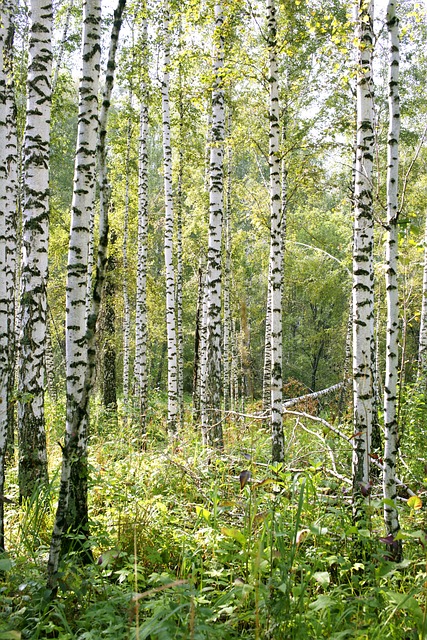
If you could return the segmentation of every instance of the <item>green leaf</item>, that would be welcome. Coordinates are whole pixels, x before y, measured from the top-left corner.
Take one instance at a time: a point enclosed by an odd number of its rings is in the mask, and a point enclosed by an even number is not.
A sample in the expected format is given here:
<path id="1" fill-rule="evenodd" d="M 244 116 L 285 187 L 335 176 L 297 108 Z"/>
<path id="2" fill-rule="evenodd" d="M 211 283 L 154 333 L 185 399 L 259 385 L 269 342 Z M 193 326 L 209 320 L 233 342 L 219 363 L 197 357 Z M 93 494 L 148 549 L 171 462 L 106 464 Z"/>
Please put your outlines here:
<path id="1" fill-rule="evenodd" d="M 203 517 L 206 521 L 209 521 L 211 514 L 208 510 L 199 506 L 197 506 L 195 507 L 198 518 L 199 517 Z"/>
<path id="2" fill-rule="evenodd" d="M 20 640 L 21 638 L 21 633 L 18 631 L 7 631 L 5 632 L 0 632 L 0 640 Z"/>
<path id="3" fill-rule="evenodd" d="M 396 509 L 396 504 L 394 500 L 385 498 L 387 499 L 383 499 L 383 501 L 382 501 L 384 505 L 389 506 L 394 509 Z"/>
<path id="4" fill-rule="evenodd" d="M 395 607 L 402 610 L 409 611 L 421 623 L 423 619 L 423 612 L 420 606 L 417 601 L 413 596 L 409 596 L 408 594 L 389 591 L 386 592 L 386 594 L 393 604 L 397 606 Z"/>
<path id="5" fill-rule="evenodd" d="M 6 558 L 2 558 L 1 560 L 0 558 L 0 571 L 7 571 L 11 570 L 12 566 L 12 563 L 10 559 Z"/>
<path id="6" fill-rule="evenodd" d="M 233 528 L 223 528 L 222 527 L 221 532 L 224 536 L 232 538 L 236 540 L 243 546 L 246 544 L 246 539 L 244 535 L 237 529 Z"/>
<path id="7" fill-rule="evenodd" d="M 328 572 L 326 571 L 319 571 L 321 572 L 317 572 L 313 573 L 313 578 L 323 587 L 327 587 L 330 583 L 330 576 Z"/>
<path id="8" fill-rule="evenodd" d="M 319 611 L 330 608 L 335 605 L 335 601 L 332 597 L 325 595 L 320 595 L 315 601 L 309 604 L 309 608 L 315 611 Z"/>

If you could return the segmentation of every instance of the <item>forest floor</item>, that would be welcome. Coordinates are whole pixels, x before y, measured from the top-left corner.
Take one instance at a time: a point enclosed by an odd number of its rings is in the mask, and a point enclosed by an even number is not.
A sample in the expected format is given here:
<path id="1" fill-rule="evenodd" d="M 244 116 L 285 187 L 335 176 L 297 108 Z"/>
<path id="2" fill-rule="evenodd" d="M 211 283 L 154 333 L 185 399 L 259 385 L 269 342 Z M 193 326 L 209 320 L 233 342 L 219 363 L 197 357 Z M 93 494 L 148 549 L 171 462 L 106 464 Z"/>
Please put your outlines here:
<path id="1" fill-rule="evenodd" d="M 349 476 L 351 452 L 347 443 L 328 433 L 313 434 L 319 427 L 294 417 L 286 422 L 286 465 L 269 466 L 270 442 L 267 426 L 259 419 L 235 415 L 224 424 L 225 448 L 221 454 L 203 449 L 198 433 L 189 420 L 174 447 L 168 446 L 162 413 L 164 406 L 162 397 L 153 398 L 145 450 L 141 449 L 135 425 L 124 426 L 95 406 L 92 412 L 92 434 L 90 438 L 90 542 L 96 563 L 83 567 L 71 553 L 61 564 L 58 595 L 54 601 L 49 600 L 46 586 L 46 563 L 57 494 L 64 407 L 59 403 L 49 406 L 48 429 L 51 484 L 21 507 L 17 505 L 17 466 L 10 467 L 6 495 L 14 501 L 6 506 L 7 553 L 0 557 L 0 640 L 31 638 L 142 640 L 284 639 L 427 639 L 427 550 L 425 546 L 425 510 L 411 508 L 403 497 L 399 503 L 405 559 L 398 565 L 387 559 L 382 514 L 381 486 L 375 484 L 366 502 L 366 523 L 356 528 L 352 521 Z M 410 473 L 418 493 L 422 493 L 425 481 Z"/>

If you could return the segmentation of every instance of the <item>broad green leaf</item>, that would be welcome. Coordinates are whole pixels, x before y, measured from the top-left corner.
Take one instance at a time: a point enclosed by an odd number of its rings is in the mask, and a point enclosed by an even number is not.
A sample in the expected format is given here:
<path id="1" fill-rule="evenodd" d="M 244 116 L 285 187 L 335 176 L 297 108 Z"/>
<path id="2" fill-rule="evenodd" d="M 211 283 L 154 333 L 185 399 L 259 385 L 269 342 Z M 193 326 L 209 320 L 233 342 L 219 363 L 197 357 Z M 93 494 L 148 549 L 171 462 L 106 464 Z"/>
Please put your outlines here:
<path id="1" fill-rule="evenodd" d="M 332 597 L 325 595 L 320 595 L 315 601 L 309 604 L 309 608 L 315 611 L 319 611 L 330 608 L 335 605 L 335 601 Z"/>
<path id="2" fill-rule="evenodd" d="M 234 528 L 222 528 L 221 531 L 222 534 L 227 537 L 232 538 L 236 540 L 243 546 L 246 544 L 246 539 L 245 537 L 238 529 Z"/>
<path id="3" fill-rule="evenodd" d="M 413 614 L 416 619 L 421 622 L 423 619 L 423 612 L 418 602 L 413 596 L 409 596 L 408 594 L 389 591 L 386 592 L 386 594 L 393 604 L 398 608 L 402 610 L 408 611 Z"/>
<path id="4" fill-rule="evenodd" d="M 0 571 L 9 571 L 12 567 L 12 563 L 10 559 L 6 558 L 2 558 L 1 560 L 0 558 Z"/>
<path id="5" fill-rule="evenodd" d="M 7 631 L 5 632 L 0 632 L 0 640 L 20 640 L 21 638 L 21 633 L 18 631 Z"/>
<path id="6" fill-rule="evenodd" d="M 211 514 L 209 511 L 202 507 L 198 506 L 196 506 L 195 508 L 198 517 L 202 517 L 207 521 L 209 521 Z"/>
<path id="7" fill-rule="evenodd" d="M 320 571 L 322 572 L 317 572 L 313 573 L 313 578 L 323 587 L 327 587 L 330 583 L 330 576 L 328 572 L 326 571 Z"/>

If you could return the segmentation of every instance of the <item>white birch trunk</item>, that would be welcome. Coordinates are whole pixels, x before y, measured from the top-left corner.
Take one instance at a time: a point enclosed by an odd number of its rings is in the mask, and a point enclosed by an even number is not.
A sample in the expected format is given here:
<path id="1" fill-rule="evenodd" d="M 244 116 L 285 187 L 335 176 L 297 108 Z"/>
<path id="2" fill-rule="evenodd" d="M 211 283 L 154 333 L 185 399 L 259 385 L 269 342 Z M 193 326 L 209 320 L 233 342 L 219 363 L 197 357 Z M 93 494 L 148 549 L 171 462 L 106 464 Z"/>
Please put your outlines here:
<path id="1" fill-rule="evenodd" d="M 125 191 L 124 222 L 122 252 L 123 264 L 123 367 L 123 403 L 124 425 L 127 424 L 129 413 L 129 373 L 130 351 L 130 309 L 128 285 L 129 277 L 128 248 L 129 214 L 130 171 L 130 152 L 132 136 L 132 109 L 133 95 L 132 88 L 129 89 L 129 117 L 127 125 L 127 137 L 125 167 Z"/>
<path id="2" fill-rule="evenodd" d="M 147 386 L 147 262 L 148 248 L 147 244 L 148 230 L 148 152 L 147 148 L 148 128 L 148 55 L 147 32 L 147 17 L 143 16 L 141 28 L 142 63 L 140 118 L 139 149 L 138 168 L 139 173 L 138 196 L 138 253 L 137 276 L 135 355 L 135 367 L 136 393 L 138 400 L 140 431 L 140 435 L 144 436 L 146 432 Z"/>
<path id="3" fill-rule="evenodd" d="M 52 537 L 48 565 L 48 587 L 56 591 L 58 564 L 61 550 L 67 552 L 71 544 L 63 535 L 65 530 L 75 535 L 72 541 L 73 548 L 80 553 L 82 562 L 93 561 L 92 552 L 84 545 L 89 535 L 89 525 L 87 499 L 87 431 L 89 398 L 93 386 L 96 361 L 95 335 L 106 271 L 108 239 L 108 183 L 105 163 L 106 155 L 105 145 L 107 118 L 114 81 L 115 59 L 124 8 L 127 0 L 119 0 L 114 15 L 99 125 L 99 138 L 97 142 L 98 106 L 97 94 L 89 92 L 99 85 L 99 70 L 101 7 L 98 1 L 94 0 L 92 4 L 86 3 L 83 44 L 83 75 L 80 87 L 86 83 L 87 93 L 81 91 L 80 96 L 90 97 L 90 109 L 92 113 L 91 134 L 95 133 L 94 147 L 90 148 L 89 162 L 79 172 L 76 158 L 75 183 L 84 169 L 92 197 L 88 199 L 89 187 L 85 189 L 87 211 L 81 211 L 81 222 L 89 223 L 94 194 L 91 177 L 97 178 L 91 160 L 95 159 L 97 147 L 100 167 L 99 173 L 100 203 L 99 234 L 96 277 L 91 308 L 87 320 L 84 342 L 86 361 L 82 363 L 83 383 L 79 397 L 73 399 L 75 412 L 73 416 L 69 416 L 70 399 L 67 395 L 67 414 L 66 433 L 57 512 Z M 71 228 L 69 256 L 72 248 L 73 232 L 77 244 L 79 229 Z M 85 314 L 84 293 L 82 293 L 80 314 Z M 86 249 L 89 241 L 87 225 L 85 229 Z M 79 133 L 83 133 L 85 127 L 79 128 Z M 81 365 L 77 358 L 76 364 Z"/>
<path id="4" fill-rule="evenodd" d="M 399 145 L 400 127 L 399 81 L 399 22 L 395 10 L 396 0 L 389 0 L 387 10 L 387 26 L 389 34 L 389 121 L 387 167 L 387 220 L 386 271 L 387 321 L 386 356 L 386 370 L 384 388 L 384 464 L 383 483 L 384 499 L 395 502 L 397 497 L 396 484 L 396 461 L 398 449 L 397 396 L 398 372 L 398 342 L 399 320 L 398 277 L 398 214 Z M 402 548 L 401 541 L 394 540 L 400 528 L 397 509 L 388 502 L 384 507 L 384 518 L 387 535 L 392 536 L 393 540 L 388 547 L 394 559 L 400 561 Z"/>
<path id="5" fill-rule="evenodd" d="M 265 322 L 264 352 L 263 375 L 263 411 L 270 413 L 271 411 L 271 262 L 269 261 L 267 296 Z"/>
<path id="6" fill-rule="evenodd" d="M 356 503 L 361 494 L 361 487 L 369 482 L 369 460 L 374 406 L 373 371 L 375 343 L 374 334 L 374 315 L 373 233 L 372 170 L 374 147 L 374 133 L 372 71 L 372 57 L 374 41 L 373 28 L 373 2 L 361 0 L 359 6 L 357 35 L 358 39 L 357 98 L 357 135 L 355 173 L 354 206 L 355 218 L 354 229 L 353 266 L 353 374 L 354 415 L 353 462 L 353 493 Z"/>
<path id="7" fill-rule="evenodd" d="M 6 43 L 5 54 L 3 62 L 6 73 L 6 94 L 5 98 L 6 110 L 6 137 L 1 139 L 6 143 L 7 154 L 6 197 L 4 204 L 4 210 L 6 230 L 6 285 L 8 305 L 8 396 L 10 397 L 15 389 L 15 383 L 17 356 L 16 310 L 18 306 L 19 287 L 18 270 L 19 259 L 18 228 L 18 212 L 20 172 L 20 152 L 17 127 L 17 110 L 15 98 L 15 87 L 13 71 L 14 59 L 13 39 L 14 35 L 14 22 L 10 19 Z M 12 454 L 14 449 L 15 415 L 15 408 L 13 403 L 8 402 L 8 435 L 7 450 Z M 10 16 L 14 15 L 17 9 L 16 0 L 10 0 L 5 6 Z"/>
<path id="8" fill-rule="evenodd" d="M 225 412 L 230 410 L 231 386 L 231 363 L 232 359 L 231 340 L 231 314 L 230 297 L 231 275 L 231 208 L 232 186 L 232 152 L 231 141 L 229 140 L 227 151 L 227 175 L 226 198 L 226 205 L 224 211 L 224 243 L 225 247 L 224 268 L 223 305 L 224 316 L 223 339 L 223 388 L 224 408 Z M 228 121 L 227 125 L 229 139 L 231 136 L 231 104 L 228 110 Z"/>
<path id="9" fill-rule="evenodd" d="M 281 224 L 282 220 L 281 191 L 281 164 L 279 155 L 280 147 L 280 120 L 278 83 L 277 44 L 276 40 L 277 26 L 276 9 L 274 0 L 267 0 L 267 16 L 269 63 L 269 81 L 270 89 L 269 112 L 270 129 L 269 134 L 270 207 L 270 266 L 269 270 L 270 280 L 269 284 L 271 299 L 271 418 L 272 440 L 272 462 L 282 462 L 284 458 L 284 441 L 282 415 L 283 385 L 282 378 L 282 235 Z"/>
<path id="10" fill-rule="evenodd" d="M 96 157 L 98 134 L 98 99 L 101 33 L 101 0 L 85 0 L 83 8 L 82 68 L 80 77 L 77 145 L 74 174 L 74 184 L 68 257 L 66 296 L 66 388 L 67 398 L 65 443 L 63 453 L 59 499 L 52 537 L 48 565 L 49 588 L 56 589 L 56 580 L 64 529 L 70 525 L 69 503 L 70 499 L 70 480 L 73 462 L 81 461 L 86 455 L 86 421 L 81 419 L 80 403 L 84 392 L 88 357 L 86 327 L 87 307 L 87 274 L 91 219 L 94 213 L 96 182 Z"/>
<path id="11" fill-rule="evenodd" d="M 0 15 L 0 497 L 5 495 L 5 461 L 10 418 L 9 401 L 13 363 L 12 359 L 13 353 L 10 347 L 10 341 L 14 342 L 13 338 L 14 300 L 13 288 L 15 269 L 15 249 L 17 177 L 16 173 L 17 161 L 15 106 L 13 91 L 12 59 L 14 30 L 11 18 L 15 11 L 15 3 L 10 0 L 4 3 Z M 4 500 L 0 500 L 0 552 L 5 551 Z M 14 256 L 8 255 L 11 249 Z"/>
<path id="12" fill-rule="evenodd" d="M 20 344 L 18 389 L 19 479 L 20 497 L 30 497 L 36 482 L 48 482 L 44 408 L 46 332 L 47 315 L 48 242 L 49 238 L 49 165 L 52 53 L 52 4 L 50 0 L 32 0 L 30 25 L 26 123 L 24 139 L 23 162 L 22 254 L 20 296 Z"/>
<path id="13" fill-rule="evenodd" d="M 170 45 L 171 47 L 169 5 L 168 0 L 164 2 L 164 54 L 162 88 L 163 153 L 165 212 L 164 250 L 165 264 L 166 290 L 166 315 L 168 358 L 168 432 L 172 438 L 176 433 L 178 425 L 178 384 L 177 361 L 176 310 L 175 289 L 175 277 L 173 259 L 174 212 L 172 182 L 172 160 L 169 91 L 170 77 Z"/>
<path id="14" fill-rule="evenodd" d="M 209 216 L 209 227 L 206 290 L 207 301 L 206 312 L 206 375 L 202 398 L 202 420 L 208 445 L 221 448 L 223 444 L 221 405 L 221 390 L 222 386 L 221 371 L 222 350 L 221 345 L 221 300 L 222 258 L 221 254 L 223 211 L 223 163 L 225 128 L 224 92 L 222 75 L 224 64 L 224 42 L 223 27 L 224 17 L 222 0 L 214 6 L 215 18 L 212 104 L 212 119 L 210 161 Z"/>
<path id="15" fill-rule="evenodd" d="M 183 185 L 184 155 L 183 151 L 184 139 L 183 127 L 184 121 L 183 91 L 182 88 L 182 66 L 180 61 L 179 66 L 179 158 L 177 192 L 177 218 L 176 222 L 177 264 L 176 291 L 177 331 L 177 365 L 178 381 L 177 385 L 178 397 L 179 420 L 181 429 L 184 425 L 184 348 L 183 325 L 183 251 L 182 236 L 183 214 Z M 182 28 L 180 23 L 180 47 L 181 45 L 181 34 Z"/>
<path id="16" fill-rule="evenodd" d="M 60 70 L 62 66 L 62 62 L 64 54 L 65 45 L 68 35 L 70 20 L 74 4 L 74 0 L 69 0 L 69 3 L 67 9 L 62 36 L 56 61 L 55 69 L 53 78 L 52 83 L 52 91 L 54 91 L 56 86 Z"/>
<path id="17" fill-rule="evenodd" d="M 203 311 L 204 295 L 204 269 L 202 260 L 200 260 L 198 271 L 198 290 L 196 314 L 195 328 L 194 351 L 193 380 L 193 422 L 199 424 L 200 416 L 201 382 L 202 372 L 202 364 L 201 360 L 202 356 Z"/>

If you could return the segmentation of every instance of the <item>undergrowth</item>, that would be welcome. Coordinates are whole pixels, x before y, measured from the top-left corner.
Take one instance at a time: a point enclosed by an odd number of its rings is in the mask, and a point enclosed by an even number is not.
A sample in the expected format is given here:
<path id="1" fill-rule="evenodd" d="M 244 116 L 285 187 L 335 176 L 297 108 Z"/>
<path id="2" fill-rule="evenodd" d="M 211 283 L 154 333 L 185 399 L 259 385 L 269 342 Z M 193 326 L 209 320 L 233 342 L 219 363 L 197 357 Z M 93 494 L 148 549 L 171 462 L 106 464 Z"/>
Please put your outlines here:
<path id="1" fill-rule="evenodd" d="M 190 420 L 174 447 L 167 446 L 160 401 L 150 409 L 153 413 L 146 449 L 142 451 L 135 425 L 130 420 L 126 426 L 94 406 L 90 454 L 90 491 L 91 545 L 96 562 L 83 567 L 72 554 L 61 562 L 58 597 L 51 602 L 46 586 L 46 563 L 57 492 L 62 414 L 56 405 L 50 409 L 49 427 L 51 485 L 37 490 L 21 508 L 17 505 L 16 467 L 10 469 L 7 488 L 13 503 L 6 506 L 7 553 L 0 557 L 0 640 L 18 638 L 45 639 L 188 640 L 249 638 L 254 639 L 427 639 L 427 577 L 423 511 L 411 510 L 403 499 L 399 504 L 405 544 L 405 560 L 398 565 L 387 560 L 383 536 L 381 488 L 375 486 L 366 503 L 367 527 L 359 530 L 352 523 L 349 486 L 343 479 L 352 453 L 339 442 L 328 441 L 336 454 L 335 476 L 325 472 L 331 464 L 320 441 L 305 431 L 292 418 L 286 426 L 287 464 L 273 467 L 268 464 L 270 449 L 269 434 L 259 420 L 238 418 L 225 426 L 225 450 L 221 454 L 201 448 L 199 435 Z"/>

